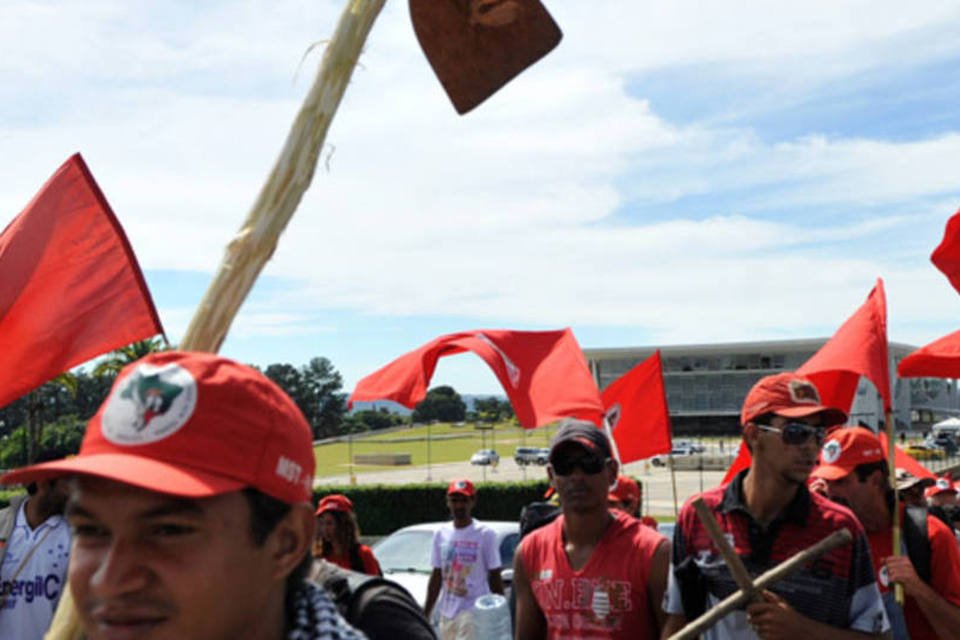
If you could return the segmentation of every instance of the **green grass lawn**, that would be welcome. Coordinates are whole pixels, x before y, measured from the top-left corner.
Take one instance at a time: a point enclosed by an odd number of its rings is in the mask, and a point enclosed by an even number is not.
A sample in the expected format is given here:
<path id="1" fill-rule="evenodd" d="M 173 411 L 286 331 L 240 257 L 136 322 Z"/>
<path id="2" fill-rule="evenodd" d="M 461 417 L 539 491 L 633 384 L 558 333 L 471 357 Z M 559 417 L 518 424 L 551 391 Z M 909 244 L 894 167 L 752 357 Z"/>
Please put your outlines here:
<path id="1" fill-rule="evenodd" d="M 353 437 L 352 453 L 410 453 L 412 466 L 426 465 L 428 460 L 427 433 L 431 434 L 429 458 L 432 463 L 467 461 L 473 453 L 482 448 L 493 448 L 500 454 L 502 462 L 513 456 L 514 449 L 518 446 L 547 447 L 553 432 L 552 426 L 529 431 L 506 423 L 497 425 L 491 430 L 479 430 L 469 423 L 463 426 L 445 423 L 399 430 L 384 434 L 378 433 Z M 317 477 L 343 474 L 349 472 L 349 453 L 352 446 L 346 442 L 318 445 L 314 450 L 317 463 Z M 366 465 L 354 465 L 355 472 L 399 468 L 394 466 Z"/>

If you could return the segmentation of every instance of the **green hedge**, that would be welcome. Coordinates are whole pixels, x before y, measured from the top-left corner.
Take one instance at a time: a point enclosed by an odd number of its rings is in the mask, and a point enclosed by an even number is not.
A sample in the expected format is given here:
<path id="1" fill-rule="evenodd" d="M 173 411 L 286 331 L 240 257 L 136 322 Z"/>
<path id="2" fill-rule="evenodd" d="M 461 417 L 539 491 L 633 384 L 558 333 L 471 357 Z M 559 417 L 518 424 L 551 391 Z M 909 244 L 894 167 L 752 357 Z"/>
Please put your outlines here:
<path id="1" fill-rule="evenodd" d="M 386 535 L 402 527 L 417 523 L 449 520 L 449 514 L 445 501 L 446 483 L 419 483 L 402 485 L 327 486 L 315 493 L 315 503 L 324 496 L 336 493 L 345 494 L 353 503 L 362 533 L 366 535 Z M 522 507 L 534 501 L 542 500 L 548 485 L 545 480 L 507 483 L 477 483 L 477 502 L 473 515 L 480 520 L 497 520 L 518 521 Z"/>

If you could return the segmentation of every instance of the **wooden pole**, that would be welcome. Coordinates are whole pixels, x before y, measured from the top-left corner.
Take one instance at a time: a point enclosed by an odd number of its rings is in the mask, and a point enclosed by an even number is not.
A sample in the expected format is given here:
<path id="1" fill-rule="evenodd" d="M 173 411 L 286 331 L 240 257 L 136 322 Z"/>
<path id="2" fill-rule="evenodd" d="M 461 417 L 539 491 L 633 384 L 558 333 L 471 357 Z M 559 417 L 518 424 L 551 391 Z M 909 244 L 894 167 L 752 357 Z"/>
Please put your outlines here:
<path id="1" fill-rule="evenodd" d="M 753 589 L 759 591 L 776 582 L 785 578 L 808 562 L 833 549 L 850 543 L 853 539 L 850 531 L 845 528 L 831 534 L 816 544 L 795 555 L 783 563 L 763 574 L 752 582 Z M 738 590 L 670 637 L 669 640 L 692 640 L 713 626 L 721 619 L 734 610 L 748 603 L 751 595 L 742 590 Z"/>
<path id="2" fill-rule="evenodd" d="M 228 245 L 219 270 L 201 302 L 179 346 L 183 350 L 218 351 L 240 307 L 275 248 L 278 240 L 311 182 L 327 131 L 341 100 L 370 31 L 386 0 L 350 0 L 341 15 L 336 29 L 326 48 L 318 74 L 292 126 L 283 149 L 244 223 Z M 46 635 L 46 640 L 81 640 L 83 635 L 70 590 L 66 589 L 61 596 L 57 610 Z"/>
<path id="3" fill-rule="evenodd" d="M 692 504 L 700 520 L 714 544 L 720 551 L 734 579 L 741 591 L 745 593 L 749 600 L 754 601 L 759 598 L 759 592 L 753 583 L 751 578 L 742 561 L 725 537 L 723 531 L 710 510 L 706 505 L 702 498 L 697 498 Z"/>
<path id="4" fill-rule="evenodd" d="M 901 556 L 901 530 L 899 500 L 899 495 L 896 488 L 896 459 L 895 422 L 894 415 L 892 408 L 886 414 L 886 430 L 888 449 L 888 476 L 894 495 L 892 518 L 892 552 L 894 556 Z M 895 600 L 899 605 L 904 606 L 904 595 L 902 583 L 894 582 L 894 589 Z"/>
<path id="5" fill-rule="evenodd" d="M 669 454 L 667 459 L 670 466 L 671 480 L 672 484 L 673 500 L 674 512 L 675 520 L 678 516 L 679 511 L 678 504 L 678 496 L 676 478 L 672 453 Z"/>

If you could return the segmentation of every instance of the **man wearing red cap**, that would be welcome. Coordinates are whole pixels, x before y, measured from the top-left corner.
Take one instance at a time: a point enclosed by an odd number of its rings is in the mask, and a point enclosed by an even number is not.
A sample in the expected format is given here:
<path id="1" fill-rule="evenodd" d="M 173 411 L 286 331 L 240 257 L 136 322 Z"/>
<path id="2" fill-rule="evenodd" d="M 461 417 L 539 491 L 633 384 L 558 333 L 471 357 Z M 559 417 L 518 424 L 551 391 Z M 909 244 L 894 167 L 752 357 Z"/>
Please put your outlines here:
<path id="1" fill-rule="evenodd" d="M 925 495 L 929 508 L 930 514 L 935 516 L 948 526 L 953 534 L 957 537 L 958 533 L 955 523 L 960 517 L 960 507 L 958 507 L 958 494 L 951 474 L 948 473 L 941 477 L 936 478 L 935 482 L 926 489 Z"/>
<path id="2" fill-rule="evenodd" d="M 122 370 L 104 404 L 90 421 L 78 456 L 6 473 L 0 481 L 14 483 L 68 476 L 67 519 L 74 534 L 67 581 L 86 639 L 136 638 L 144 640 L 281 639 L 351 639 L 364 637 L 346 624 L 325 592 L 305 580 L 315 527 L 311 498 L 314 463 L 310 429 L 296 405 L 275 384 L 254 369 L 211 354 L 168 351 L 148 356 Z"/>
<path id="3" fill-rule="evenodd" d="M 878 581 L 889 608 L 893 605 L 889 590 L 891 582 L 901 582 L 907 597 L 902 611 L 911 640 L 930 640 L 955 638 L 960 630 L 960 550 L 950 530 L 936 518 L 922 512 L 919 528 L 901 505 L 901 536 L 907 543 L 908 555 L 892 556 L 892 518 L 893 496 L 888 477 L 887 464 L 879 438 L 868 429 L 853 427 L 834 431 L 822 448 L 820 465 L 813 474 L 826 481 L 829 497 L 852 509 L 867 531 Z M 917 536 L 918 531 L 928 539 L 919 554 L 910 543 L 911 536 Z M 911 555 L 917 555 L 918 567 L 911 561 Z M 892 610 L 891 619 L 895 621 L 899 616 Z"/>
<path id="4" fill-rule="evenodd" d="M 436 531 L 433 538 L 431 560 L 433 569 L 428 585 L 425 612 L 429 618 L 436 603 L 438 607 L 441 639 L 469 640 L 475 637 L 472 609 L 477 598 L 490 592 L 502 594 L 501 560 L 495 531 L 472 518 L 472 511 L 476 503 L 476 488 L 468 479 L 458 479 L 450 483 L 446 496 L 447 505 L 452 517 L 452 522 Z"/>
<path id="5" fill-rule="evenodd" d="M 514 590 L 517 596 L 516 637 L 521 640 L 586 640 L 645 640 L 658 638 L 663 618 L 661 605 L 669 562 L 669 540 L 620 510 L 610 511 L 607 503 L 608 493 L 617 476 L 618 465 L 612 456 L 610 443 L 603 431 L 591 422 L 570 419 L 563 422 L 552 439 L 547 472 L 560 499 L 562 514 L 550 523 L 533 531 L 522 539 L 514 559 Z"/>
<path id="6" fill-rule="evenodd" d="M 759 575 L 839 529 L 848 528 L 854 537 L 852 545 L 836 549 L 762 592 L 762 600 L 725 616 L 704 635 L 709 640 L 746 639 L 783 640 L 793 638 L 858 638 L 887 632 L 889 625 L 874 577 L 868 544 L 863 528 L 849 510 L 807 490 L 807 480 L 813 469 L 826 427 L 846 422 L 846 413 L 821 404 L 818 389 L 808 380 L 788 372 L 761 378 L 746 396 L 741 413 L 744 442 L 752 454 L 751 466 L 737 475 L 730 483 L 699 495 L 713 513 L 726 537 L 751 574 Z M 736 582 L 695 512 L 691 500 L 683 508 L 676 522 L 670 583 L 664 605 L 669 616 L 663 638 L 672 633 L 737 590 Z"/>
<path id="7" fill-rule="evenodd" d="M 629 476 L 619 475 L 616 481 L 616 485 L 610 492 L 608 496 L 608 504 L 611 509 L 618 509 L 638 519 L 643 524 L 656 530 L 658 526 L 657 521 L 649 516 L 642 516 L 640 510 L 642 499 L 642 493 L 639 483 Z"/>

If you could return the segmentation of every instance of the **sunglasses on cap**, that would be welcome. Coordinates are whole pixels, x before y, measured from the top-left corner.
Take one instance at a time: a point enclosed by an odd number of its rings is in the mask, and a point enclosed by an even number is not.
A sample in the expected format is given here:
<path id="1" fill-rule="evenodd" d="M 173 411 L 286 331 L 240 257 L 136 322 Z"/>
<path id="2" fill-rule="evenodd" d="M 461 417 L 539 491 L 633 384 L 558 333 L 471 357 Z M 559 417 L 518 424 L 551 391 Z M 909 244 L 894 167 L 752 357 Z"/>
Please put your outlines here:
<path id="1" fill-rule="evenodd" d="M 826 434 L 826 429 L 822 427 L 817 427 L 801 422 L 788 422 L 781 428 L 777 428 L 770 425 L 757 424 L 756 426 L 763 431 L 780 434 L 784 444 L 791 445 L 803 445 L 811 436 L 814 437 L 818 446 L 823 444 Z"/>
<path id="2" fill-rule="evenodd" d="M 609 458 L 602 458 L 595 456 L 584 456 L 586 457 L 572 459 L 563 457 L 551 461 L 551 465 L 555 474 L 559 476 L 567 476 L 573 473 L 576 468 L 580 468 L 586 475 L 594 475 L 599 473 L 604 469 Z"/>

